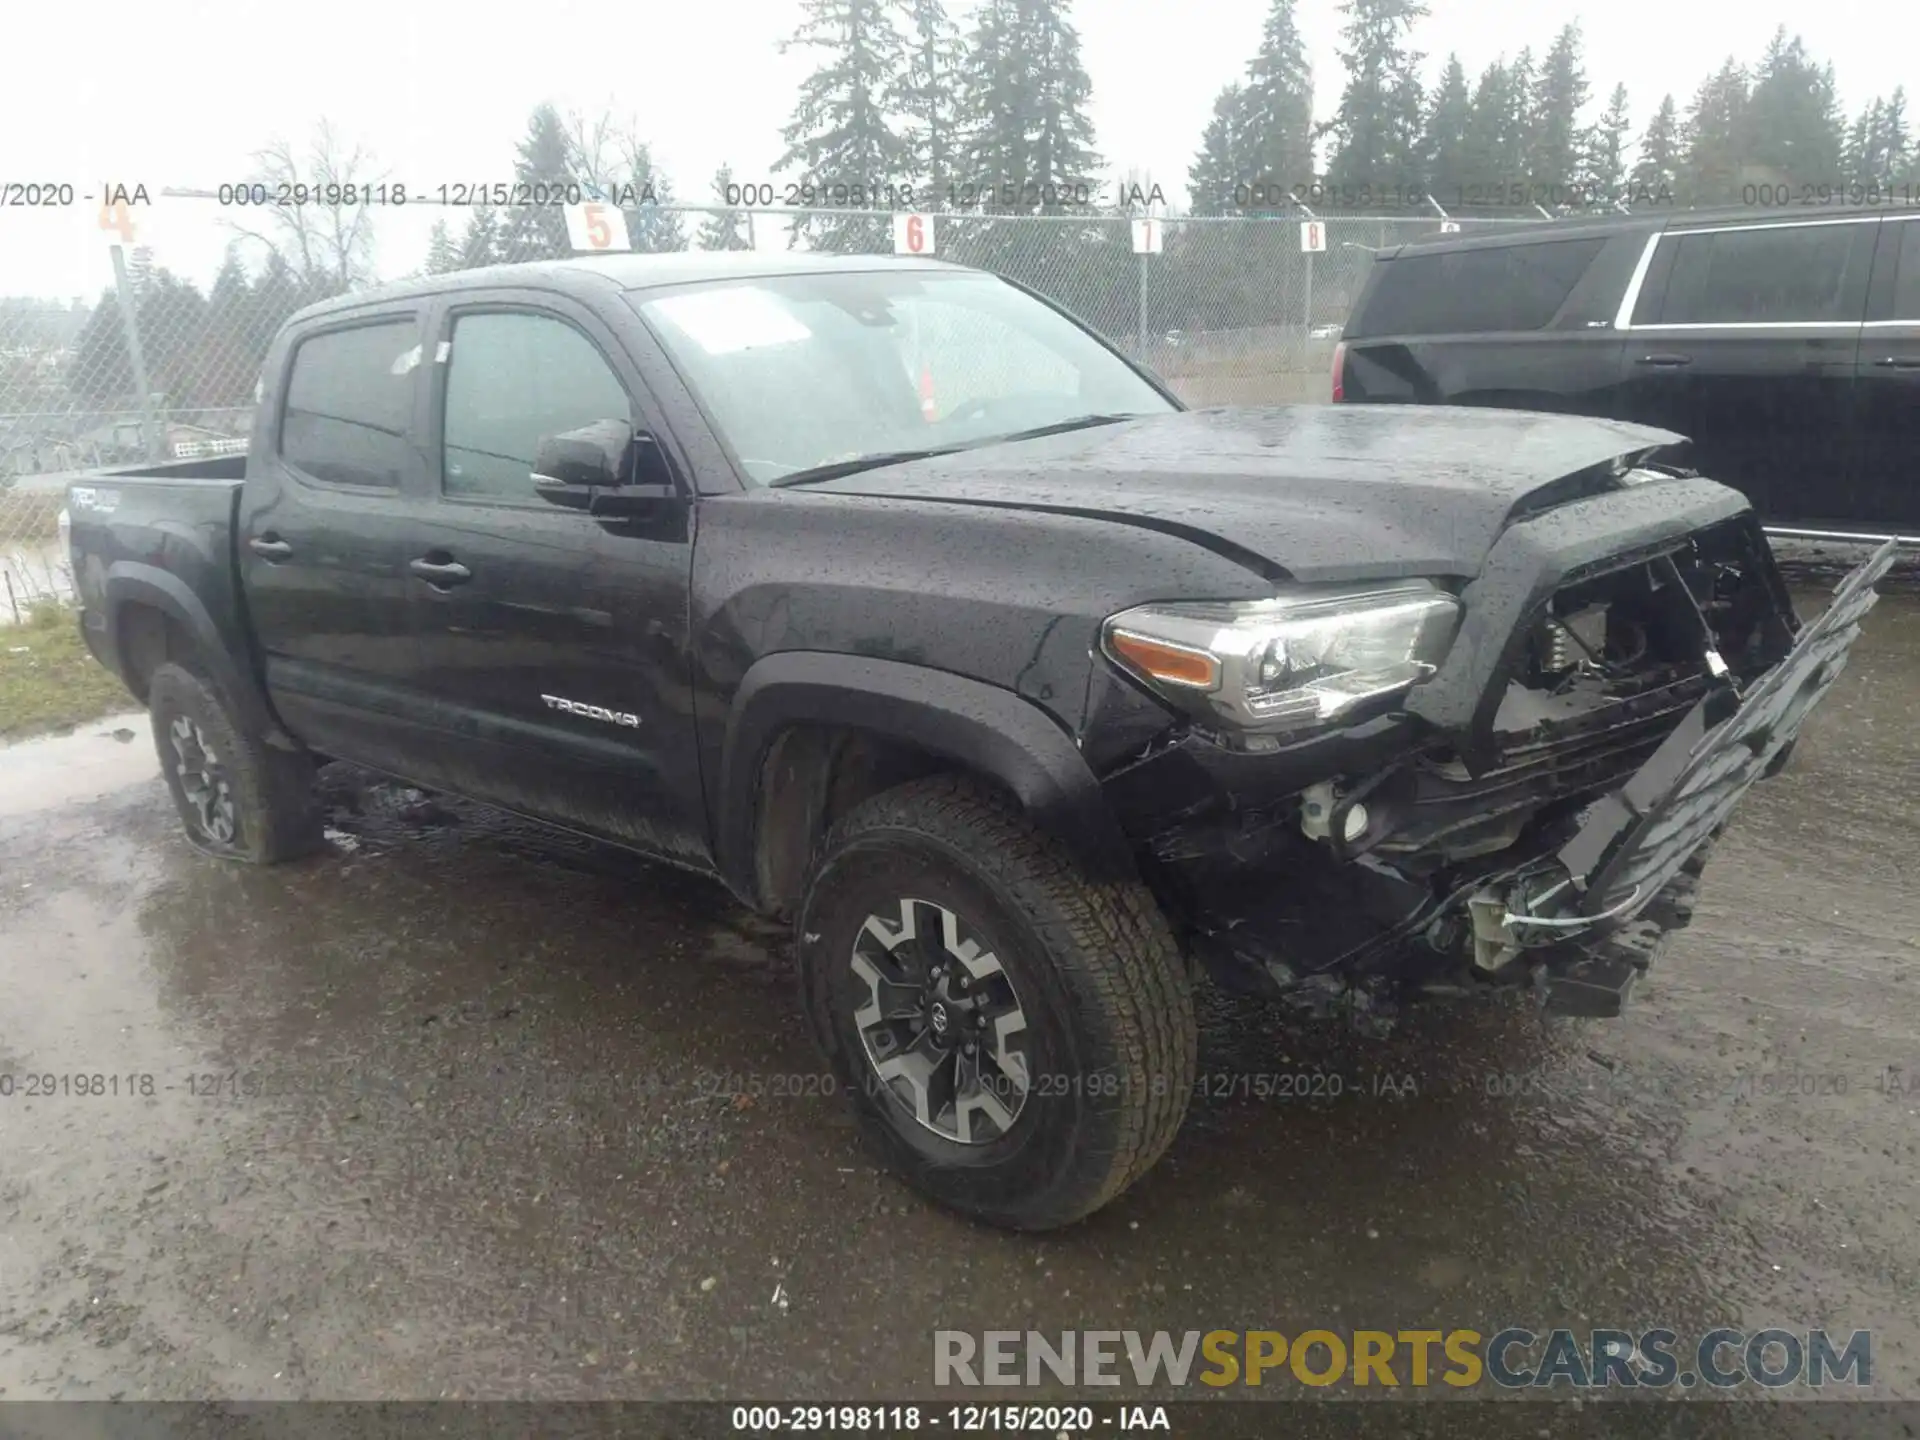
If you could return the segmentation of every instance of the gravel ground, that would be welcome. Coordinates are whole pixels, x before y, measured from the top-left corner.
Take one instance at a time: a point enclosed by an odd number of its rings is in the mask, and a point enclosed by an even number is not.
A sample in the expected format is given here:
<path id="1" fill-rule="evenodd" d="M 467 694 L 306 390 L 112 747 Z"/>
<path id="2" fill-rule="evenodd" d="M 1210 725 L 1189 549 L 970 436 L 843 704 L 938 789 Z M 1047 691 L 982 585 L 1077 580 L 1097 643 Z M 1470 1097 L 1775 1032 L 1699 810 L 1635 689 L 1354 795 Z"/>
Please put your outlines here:
<path id="1" fill-rule="evenodd" d="M 807 1044 L 776 935 L 705 883 L 331 766 L 331 850 L 292 867 L 252 871 L 204 860 L 181 841 L 138 715 L 0 751 L 0 1075 L 101 1074 L 119 1093 L 0 1096 L 0 1397 L 53 1398 L 932 1398 L 932 1329 L 1466 1328 L 1872 1329 L 1875 1398 L 1920 1399 L 1920 1245 L 1913 1182 L 1920 1107 L 1920 890 L 1913 884 L 1920 773 L 1920 603 L 1893 596 L 1874 613 L 1850 670 L 1806 732 L 1790 770 L 1752 794 L 1708 869 L 1700 911 L 1618 1021 L 1548 1021 L 1518 1006 L 1423 1014 L 1384 1039 L 1291 1026 L 1264 1005 L 1206 999 L 1201 1069 L 1216 1080 L 1161 1167 L 1104 1213 L 1052 1238 L 996 1234 L 929 1207 L 871 1163 Z M 1308 1071 L 1341 1077 L 1339 1095 L 1260 1099 L 1237 1078 Z"/>

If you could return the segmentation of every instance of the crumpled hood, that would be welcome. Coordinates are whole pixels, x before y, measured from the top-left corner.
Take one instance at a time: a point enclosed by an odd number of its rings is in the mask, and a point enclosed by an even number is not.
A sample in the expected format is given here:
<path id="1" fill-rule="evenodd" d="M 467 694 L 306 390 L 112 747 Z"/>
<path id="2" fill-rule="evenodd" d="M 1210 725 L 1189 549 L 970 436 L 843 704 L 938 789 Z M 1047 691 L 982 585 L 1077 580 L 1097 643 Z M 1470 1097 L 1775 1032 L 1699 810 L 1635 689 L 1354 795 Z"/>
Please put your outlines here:
<path id="1" fill-rule="evenodd" d="M 1310 583 L 1475 575 L 1494 541 L 1515 515 L 1605 488 L 1594 468 L 1680 442 L 1682 437 L 1662 430 L 1607 420 L 1481 408 L 1330 404 L 1185 411 L 890 466 L 807 487 L 812 491 L 1042 510 L 1093 516 L 1173 531 L 1255 566 Z"/>

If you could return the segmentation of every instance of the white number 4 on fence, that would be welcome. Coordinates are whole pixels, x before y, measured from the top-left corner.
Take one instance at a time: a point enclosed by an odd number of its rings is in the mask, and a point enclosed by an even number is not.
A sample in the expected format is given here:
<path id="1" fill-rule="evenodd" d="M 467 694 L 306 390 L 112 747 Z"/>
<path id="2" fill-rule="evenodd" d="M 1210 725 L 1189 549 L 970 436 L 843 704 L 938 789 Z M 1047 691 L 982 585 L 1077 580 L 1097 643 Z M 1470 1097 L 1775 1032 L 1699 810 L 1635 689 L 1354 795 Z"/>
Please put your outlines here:
<path id="1" fill-rule="evenodd" d="M 567 205 L 564 209 L 570 244 L 573 250 L 591 252 L 627 251 L 631 249 L 625 218 L 615 205 L 596 201 Z"/>

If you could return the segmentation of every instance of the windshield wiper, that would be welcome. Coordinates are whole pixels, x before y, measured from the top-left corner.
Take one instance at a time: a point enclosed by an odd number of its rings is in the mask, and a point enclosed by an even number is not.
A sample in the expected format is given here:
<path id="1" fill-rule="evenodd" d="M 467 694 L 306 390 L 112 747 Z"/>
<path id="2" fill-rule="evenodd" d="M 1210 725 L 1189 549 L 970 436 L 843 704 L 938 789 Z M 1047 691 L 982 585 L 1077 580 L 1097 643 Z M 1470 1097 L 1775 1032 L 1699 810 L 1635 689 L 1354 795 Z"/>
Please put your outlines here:
<path id="1" fill-rule="evenodd" d="M 1088 414 L 1015 432 L 988 437 L 972 444 L 979 445 L 1017 441 L 1070 432 L 1076 430 L 1142 418 L 1140 413 L 1114 413 L 1110 414 Z"/>
<path id="2" fill-rule="evenodd" d="M 829 480 L 884 466 L 976 449 L 995 444 L 1031 439 L 1140 418 L 1138 413 L 1088 414 L 1019 431 L 982 437 L 972 440 L 933 448 L 878 452 L 798 470 L 768 482 L 771 488 Z"/>
<path id="3" fill-rule="evenodd" d="M 877 452 L 794 471 L 766 483 L 775 488 L 837 478 L 888 465 L 922 459 L 953 452 L 965 447 L 955 445 L 923 449 Z"/>

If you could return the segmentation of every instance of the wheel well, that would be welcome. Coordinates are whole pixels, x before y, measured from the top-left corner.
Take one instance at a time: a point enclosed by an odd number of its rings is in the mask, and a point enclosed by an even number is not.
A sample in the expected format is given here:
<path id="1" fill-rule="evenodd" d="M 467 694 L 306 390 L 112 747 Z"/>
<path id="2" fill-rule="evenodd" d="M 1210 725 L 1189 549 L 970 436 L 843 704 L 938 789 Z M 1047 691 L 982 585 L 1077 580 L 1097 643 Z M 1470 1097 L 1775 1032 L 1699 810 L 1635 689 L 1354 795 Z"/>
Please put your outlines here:
<path id="1" fill-rule="evenodd" d="M 800 723 L 780 731 L 769 746 L 760 770 L 754 853 L 756 889 L 763 905 L 780 920 L 796 913 L 810 864 L 820 839 L 840 817 L 873 796 L 907 782 L 940 773 L 969 773 L 969 768 L 909 743 L 850 727 Z M 992 777 L 976 776 L 993 784 Z"/>
<path id="2" fill-rule="evenodd" d="M 151 677 L 158 666 L 169 661 L 192 668 L 196 647 L 186 629 L 176 620 L 158 607 L 134 600 L 121 607 L 116 628 L 122 663 L 123 678 L 135 697 L 144 705 L 147 701 Z"/>

